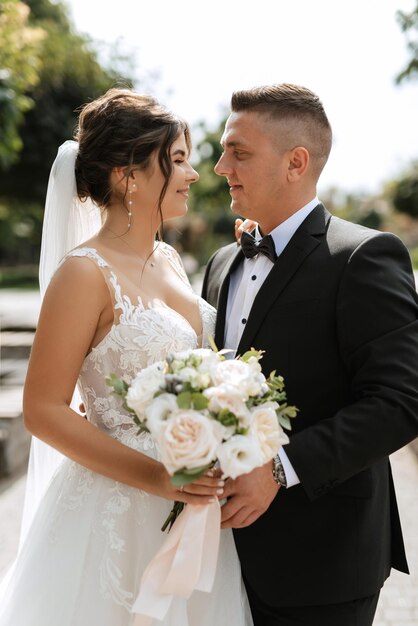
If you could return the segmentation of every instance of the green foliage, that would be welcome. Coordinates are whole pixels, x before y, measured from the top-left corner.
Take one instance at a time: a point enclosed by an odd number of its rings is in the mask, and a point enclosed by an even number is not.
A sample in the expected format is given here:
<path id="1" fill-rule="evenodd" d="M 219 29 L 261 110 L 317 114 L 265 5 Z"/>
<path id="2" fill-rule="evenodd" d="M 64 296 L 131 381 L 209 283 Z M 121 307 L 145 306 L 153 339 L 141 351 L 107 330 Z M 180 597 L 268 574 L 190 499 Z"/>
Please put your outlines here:
<path id="1" fill-rule="evenodd" d="M 404 69 L 399 74 L 396 78 L 397 84 L 401 83 L 407 79 L 416 79 L 418 75 L 418 0 L 417 0 L 414 8 L 409 12 L 397 11 L 397 18 L 402 31 L 406 34 L 407 40 L 407 46 L 411 56 L 409 61 Z"/>
<path id="2" fill-rule="evenodd" d="M 184 468 L 175 472 L 171 479 L 172 484 L 176 486 L 180 486 L 189 484 L 200 478 L 203 474 L 207 472 L 211 465 L 207 465 L 203 467 L 194 468 L 190 469 Z"/>
<path id="3" fill-rule="evenodd" d="M 416 270 L 418 270 L 418 245 L 417 247 L 411 248 L 409 251 L 412 263 L 413 268 Z"/>
<path id="4" fill-rule="evenodd" d="M 406 214 L 414 218 L 418 218 L 418 162 L 416 162 L 408 173 L 393 184 L 393 204 L 398 211 Z"/>
<path id="5" fill-rule="evenodd" d="M 29 22 L 29 6 L 17 0 L 7 0 L 2 3 L 0 17 L 0 167 L 6 169 L 17 160 L 20 151 L 23 145 L 19 132 L 19 128 L 24 118 L 24 114 L 35 104 L 27 92 L 35 87 L 40 80 L 41 52 L 41 46 L 46 33 L 42 28 L 31 26 Z"/>
<path id="6" fill-rule="evenodd" d="M 129 388 L 128 384 L 123 379 L 119 378 L 113 373 L 107 377 L 105 381 L 108 386 L 112 387 L 114 394 L 119 396 L 123 399 L 125 399 Z"/>
<path id="7" fill-rule="evenodd" d="M 21 262 L 21 248 L 28 248 L 33 263 L 38 263 L 43 209 L 50 168 L 60 144 L 73 136 L 77 118 L 77 109 L 83 104 L 102 94 L 109 88 L 118 84 L 128 85 L 132 83 L 126 75 L 133 70 L 127 63 L 125 76 L 120 78 L 113 66 L 124 67 L 116 52 L 110 56 L 110 68 L 103 68 L 92 40 L 75 32 L 64 3 L 50 0 L 7 0 L 2 6 L 0 17 L 0 42 L 7 41 L 7 46 L 0 45 L 0 110 L 3 135 L 0 142 L 0 201 L 5 219 L 0 215 L 2 228 L 1 243 L 5 243 L 0 261 L 9 264 Z M 10 68 L 6 73 L 1 69 Z M 36 243 L 32 246 L 32 236 Z M 20 44 L 27 41 L 26 47 Z M 26 228 L 27 236 L 22 235 Z"/>
<path id="8" fill-rule="evenodd" d="M 37 200 L 43 204 L 51 165 L 60 144 L 73 136 L 77 115 L 77 109 L 84 103 L 98 96 L 118 82 L 118 76 L 111 70 L 104 69 L 100 64 L 90 39 L 74 32 L 67 16 L 67 11 L 62 3 L 53 3 L 49 0 L 30 0 L 31 14 L 31 22 L 48 35 L 41 42 L 41 60 L 40 81 L 26 94 L 35 104 L 25 117 L 20 134 L 24 146 L 19 161 L 7 171 L 0 171 L 0 184 L 4 194 L 17 196 L 23 199 Z"/>
<path id="9" fill-rule="evenodd" d="M 177 396 L 176 401 L 179 408 L 189 410 L 187 409 L 199 411 L 206 409 L 210 401 L 201 393 L 188 391 L 183 391 Z"/>
<path id="10" fill-rule="evenodd" d="M 8 200 L 0 198 L 0 263 L 10 265 L 34 265 L 38 262 L 43 212 L 42 208 L 38 203 L 28 201 L 23 203 L 17 199 L 9 198 Z"/>

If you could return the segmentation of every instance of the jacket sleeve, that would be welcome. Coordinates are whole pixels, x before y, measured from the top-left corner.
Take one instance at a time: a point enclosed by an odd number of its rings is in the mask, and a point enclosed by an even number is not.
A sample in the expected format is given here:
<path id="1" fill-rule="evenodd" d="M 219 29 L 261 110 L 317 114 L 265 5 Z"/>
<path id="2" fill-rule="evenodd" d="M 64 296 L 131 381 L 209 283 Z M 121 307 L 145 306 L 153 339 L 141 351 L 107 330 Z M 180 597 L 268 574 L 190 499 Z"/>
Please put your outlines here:
<path id="1" fill-rule="evenodd" d="M 320 420 L 312 426 L 294 435 L 286 448 L 286 452 L 309 498 L 314 499 L 402 447 L 418 436 L 418 304 L 411 264 L 407 250 L 400 240 L 392 234 L 379 233 L 362 242 L 351 254 L 342 274 L 336 301 L 335 331 L 340 353 L 350 381 L 352 402 L 337 412 L 332 418 Z"/>

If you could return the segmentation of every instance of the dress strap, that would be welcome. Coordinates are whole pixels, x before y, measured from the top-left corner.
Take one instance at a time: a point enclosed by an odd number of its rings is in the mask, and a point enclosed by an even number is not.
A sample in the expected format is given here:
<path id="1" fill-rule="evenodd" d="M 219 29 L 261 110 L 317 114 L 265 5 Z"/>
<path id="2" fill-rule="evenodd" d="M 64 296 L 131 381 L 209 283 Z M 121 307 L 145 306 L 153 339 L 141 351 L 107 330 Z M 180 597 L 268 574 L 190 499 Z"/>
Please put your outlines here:
<path id="1" fill-rule="evenodd" d="M 62 264 L 67 258 L 72 257 L 87 257 L 95 261 L 100 268 L 110 268 L 109 264 L 97 253 L 96 249 L 87 247 L 83 247 L 81 248 L 76 248 L 67 253 L 65 257 L 62 260 L 60 264 Z"/>
<path id="2" fill-rule="evenodd" d="M 122 295 L 122 291 L 116 275 L 107 261 L 99 254 L 95 248 L 86 247 L 76 248 L 71 251 L 62 259 L 61 264 L 67 259 L 73 257 L 87 257 L 97 265 L 105 281 L 111 296 L 113 309 L 114 309 L 114 321 L 116 322 L 120 320 L 121 313 L 126 315 L 126 311 L 129 307 L 130 303 L 126 297 Z M 119 310 L 122 312 L 117 312 Z"/>

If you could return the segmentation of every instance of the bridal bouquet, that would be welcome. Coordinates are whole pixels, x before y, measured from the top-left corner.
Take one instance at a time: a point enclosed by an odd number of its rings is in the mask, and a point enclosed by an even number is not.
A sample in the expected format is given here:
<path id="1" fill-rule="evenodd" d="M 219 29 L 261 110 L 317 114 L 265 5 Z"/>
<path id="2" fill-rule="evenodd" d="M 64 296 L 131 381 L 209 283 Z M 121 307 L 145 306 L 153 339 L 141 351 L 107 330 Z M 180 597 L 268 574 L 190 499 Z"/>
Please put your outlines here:
<path id="1" fill-rule="evenodd" d="M 159 448 L 162 462 L 172 477 L 173 484 L 180 486 L 194 481 L 218 463 L 224 478 L 234 478 L 268 462 L 277 454 L 279 448 L 289 441 L 283 429 L 291 429 L 290 419 L 296 416 L 297 408 L 287 405 L 283 379 L 274 372 L 267 378 L 263 375 L 259 361 L 262 357 L 262 351 L 251 350 L 236 359 L 225 359 L 225 351 L 220 352 L 210 349 L 193 349 L 183 352 L 172 354 L 163 362 L 156 363 L 140 371 L 130 385 L 114 376 L 109 377 L 108 382 L 124 400 L 125 406 L 132 415 L 141 432 L 146 431 L 151 433 Z"/>
<path id="2" fill-rule="evenodd" d="M 162 362 L 156 363 L 140 371 L 130 384 L 112 375 L 106 380 L 117 395 L 123 398 L 125 408 L 130 412 L 140 431 L 151 433 L 159 448 L 161 461 L 171 476 L 172 483 L 180 487 L 197 479 L 217 464 L 224 478 L 236 478 L 271 460 L 289 439 L 282 429 L 291 429 L 290 419 L 296 416 L 297 408 L 287 405 L 283 379 L 273 371 L 267 378 L 263 375 L 259 361 L 262 357 L 262 351 L 251 350 L 236 359 L 225 359 L 225 351 L 218 352 L 214 344 L 212 349 L 197 349 L 171 354 Z M 138 624 L 149 624 L 151 619 L 163 620 L 175 595 L 186 598 L 196 589 L 207 592 L 211 591 L 214 579 L 220 538 L 220 503 L 215 499 L 207 505 L 186 507 L 180 502 L 176 502 L 162 530 L 179 518 L 143 574 L 139 594 L 132 607 Z"/>

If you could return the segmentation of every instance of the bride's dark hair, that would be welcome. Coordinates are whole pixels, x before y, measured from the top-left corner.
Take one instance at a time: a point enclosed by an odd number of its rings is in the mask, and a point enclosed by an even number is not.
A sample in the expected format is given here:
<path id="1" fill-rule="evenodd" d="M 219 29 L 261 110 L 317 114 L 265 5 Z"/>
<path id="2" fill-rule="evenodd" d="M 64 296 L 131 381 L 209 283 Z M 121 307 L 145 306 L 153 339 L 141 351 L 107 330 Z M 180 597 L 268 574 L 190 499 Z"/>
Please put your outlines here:
<path id="1" fill-rule="evenodd" d="M 187 148 L 191 150 L 190 130 L 187 124 L 161 105 L 151 96 L 138 94 L 132 90 L 113 88 L 97 99 L 83 106 L 80 112 L 75 137 L 79 144 L 79 150 L 75 166 L 77 192 L 81 201 L 89 197 L 103 209 L 107 208 L 111 198 L 110 175 L 114 167 L 126 167 L 126 184 L 131 171 L 135 169 L 146 170 L 150 164 L 152 154 L 157 152 L 159 164 L 165 180 L 159 199 L 160 209 L 172 172 L 172 162 L 170 158 L 170 148 L 180 134 L 184 132 Z"/>

